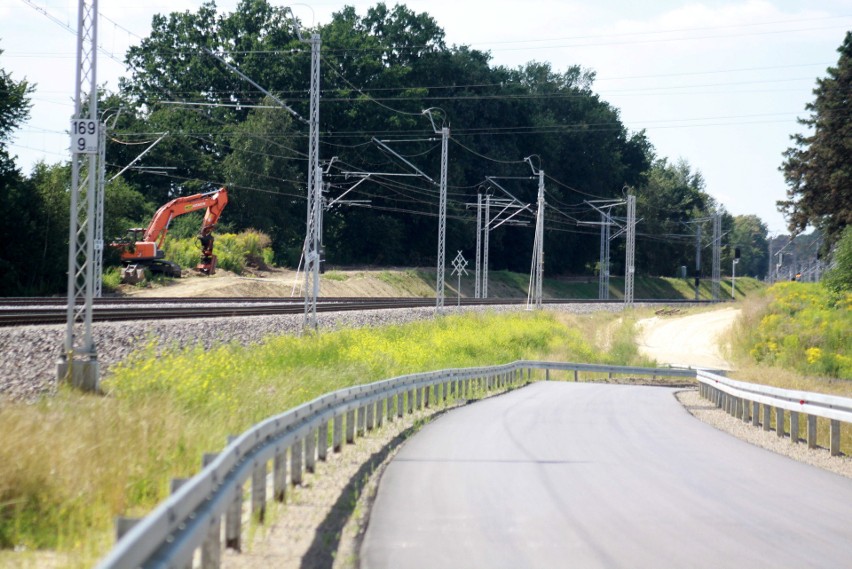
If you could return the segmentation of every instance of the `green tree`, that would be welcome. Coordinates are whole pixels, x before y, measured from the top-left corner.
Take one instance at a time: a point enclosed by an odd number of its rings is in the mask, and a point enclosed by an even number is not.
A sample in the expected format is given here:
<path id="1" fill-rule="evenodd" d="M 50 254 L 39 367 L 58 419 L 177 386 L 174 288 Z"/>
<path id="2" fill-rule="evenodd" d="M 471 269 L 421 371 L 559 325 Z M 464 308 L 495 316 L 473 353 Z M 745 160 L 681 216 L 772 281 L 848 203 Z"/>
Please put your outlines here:
<path id="1" fill-rule="evenodd" d="M 262 101 L 264 108 L 253 110 L 245 121 L 233 127 L 229 142 L 231 151 L 223 160 L 224 177 L 229 185 L 229 203 L 223 215 L 223 220 L 239 229 L 252 228 L 262 231 L 273 238 L 273 249 L 283 256 L 286 251 L 300 251 L 304 237 L 304 227 L 306 212 L 305 192 L 298 193 L 293 189 L 298 182 L 299 173 L 296 169 L 298 154 L 293 148 L 296 142 L 291 119 L 287 111 L 275 105 L 273 100 L 267 98 Z M 299 253 L 295 253 L 296 259 L 289 255 L 288 261 L 297 261 Z"/>
<path id="2" fill-rule="evenodd" d="M 762 279 L 767 274 L 769 258 L 768 254 L 768 229 L 761 219 L 755 215 L 741 215 L 733 217 L 733 227 L 727 241 L 729 247 L 726 256 L 726 263 L 722 268 L 724 273 L 730 270 L 731 259 L 736 248 L 740 249 L 741 257 L 736 268 L 737 275 L 747 275 Z"/>
<path id="3" fill-rule="evenodd" d="M 798 121 L 812 130 L 810 135 L 795 134 L 791 138 L 796 144 L 784 152 L 785 161 L 781 167 L 788 185 L 787 200 L 778 202 L 779 210 L 786 215 L 790 231 L 794 234 L 802 232 L 810 225 L 824 231 L 827 246 L 838 239 L 844 227 L 852 222 L 852 119 L 850 115 L 852 91 L 852 32 L 848 32 L 838 51 L 840 56 L 836 67 L 827 68 L 827 77 L 817 80 L 817 86 L 814 90 L 815 100 L 805 106 L 811 116 Z"/>
<path id="4" fill-rule="evenodd" d="M 833 262 L 831 269 L 824 275 L 823 284 L 836 294 L 852 293 L 852 226 L 847 226 L 837 243 L 832 255 Z"/>
<path id="5" fill-rule="evenodd" d="M 637 188 L 637 214 L 642 220 L 637 227 L 637 239 L 636 260 L 637 271 L 650 275 L 676 276 L 681 266 L 687 266 L 689 276 L 694 274 L 696 221 L 708 217 L 715 206 L 713 199 L 705 192 L 705 182 L 700 172 L 693 170 L 690 164 L 682 159 L 673 164 L 664 158 L 655 160 L 647 174 L 647 181 Z M 702 254 L 702 270 L 707 274 L 710 255 Z M 704 242 L 711 227 L 710 223 L 704 223 L 702 227 Z"/>
<path id="6" fill-rule="evenodd" d="M 34 87 L 25 80 L 17 81 L 4 69 L 0 69 L 0 205 L 0 290 L 0 296 L 28 294 L 35 292 L 31 285 L 35 277 L 29 262 L 36 247 L 29 238 L 40 226 L 39 201 L 32 198 L 32 187 L 22 175 L 7 147 L 14 132 L 28 117 L 31 104 L 29 97 Z"/>

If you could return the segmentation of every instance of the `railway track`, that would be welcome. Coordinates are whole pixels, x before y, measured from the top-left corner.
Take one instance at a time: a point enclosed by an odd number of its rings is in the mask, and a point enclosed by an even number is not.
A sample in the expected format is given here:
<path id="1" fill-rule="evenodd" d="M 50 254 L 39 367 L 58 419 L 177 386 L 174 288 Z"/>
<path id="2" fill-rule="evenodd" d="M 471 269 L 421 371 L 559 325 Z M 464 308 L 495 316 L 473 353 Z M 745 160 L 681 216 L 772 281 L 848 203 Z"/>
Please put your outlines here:
<path id="1" fill-rule="evenodd" d="M 287 297 L 268 298 L 246 297 L 172 298 L 96 298 L 93 303 L 93 322 L 178 319 L 293 314 L 304 313 L 304 299 Z M 17 326 L 63 324 L 67 321 L 67 300 L 63 298 L 0 298 L 0 326 Z M 389 297 L 339 297 L 318 299 L 317 312 L 393 309 L 435 306 L 435 298 Z M 525 304 L 526 299 L 461 299 L 461 306 Z M 573 299 L 569 300 L 545 299 L 545 304 L 598 303 L 618 304 L 620 300 L 603 301 L 587 299 Z M 676 300 L 668 301 L 654 300 L 647 302 L 690 303 L 694 301 Z M 453 306 L 456 302 L 446 302 L 446 306 Z"/>

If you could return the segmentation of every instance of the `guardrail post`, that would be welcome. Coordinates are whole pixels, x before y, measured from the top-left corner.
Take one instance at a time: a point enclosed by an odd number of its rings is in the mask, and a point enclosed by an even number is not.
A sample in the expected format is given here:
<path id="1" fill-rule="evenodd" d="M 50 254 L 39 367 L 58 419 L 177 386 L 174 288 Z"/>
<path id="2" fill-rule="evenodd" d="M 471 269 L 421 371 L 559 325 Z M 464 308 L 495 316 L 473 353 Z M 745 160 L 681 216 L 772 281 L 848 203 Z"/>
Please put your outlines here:
<path id="1" fill-rule="evenodd" d="M 386 398 L 386 408 L 387 418 L 388 422 L 392 422 L 394 418 L 395 413 L 394 412 L 394 404 L 395 398 L 392 394 Z"/>
<path id="2" fill-rule="evenodd" d="M 545 371 L 545 381 L 550 381 L 550 371 L 551 370 L 547 369 Z"/>
<path id="3" fill-rule="evenodd" d="M 812 448 L 812 449 L 817 447 L 817 415 L 807 415 L 807 440 L 808 448 Z"/>
<path id="4" fill-rule="evenodd" d="M 238 484 L 235 489 L 231 502 L 226 512 L 225 525 L 226 548 L 239 552 L 241 551 L 242 506 L 243 484 Z"/>
<path id="5" fill-rule="evenodd" d="M 365 406 L 359 406 L 357 410 L 357 436 L 363 436 L 365 432 L 366 420 L 366 410 Z"/>
<path id="6" fill-rule="evenodd" d="M 375 417 L 376 423 L 376 427 L 379 428 L 383 425 L 384 413 L 384 405 L 387 398 L 381 398 L 376 403 L 376 413 Z"/>
<path id="7" fill-rule="evenodd" d="M 790 411 L 790 440 L 792 444 L 799 444 L 799 412 Z"/>
<path id="8" fill-rule="evenodd" d="M 296 486 L 301 484 L 303 480 L 302 473 L 302 465 L 303 445 L 302 440 L 298 439 L 293 442 L 290 448 L 290 457 L 291 461 L 290 468 L 290 473 L 291 485 Z"/>
<path id="9" fill-rule="evenodd" d="M 404 407 L 405 399 L 404 392 L 397 393 L 397 416 L 401 419 L 404 415 Z"/>
<path id="10" fill-rule="evenodd" d="M 216 516 L 210 519 L 210 525 L 208 529 L 207 535 L 201 549 L 201 567 L 204 569 L 219 569 L 221 565 L 221 520 L 220 516 Z"/>
<path id="11" fill-rule="evenodd" d="M 118 541 L 136 525 L 142 518 L 124 517 L 120 516 L 115 518 L 115 533 L 116 541 Z"/>
<path id="12" fill-rule="evenodd" d="M 776 406 L 776 432 L 778 437 L 783 437 L 785 433 L 784 416 L 784 409 Z"/>
<path id="13" fill-rule="evenodd" d="M 771 431 L 771 406 L 767 404 L 763 404 L 763 431 Z"/>
<path id="14" fill-rule="evenodd" d="M 416 387 L 414 391 L 415 395 L 415 409 L 419 411 L 422 407 L 422 391 L 420 387 Z"/>
<path id="15" fill-rule="evenodd" d="M 755 401 L 756 402 L 752 402 L 752 415 L 751 420 L 754 427 L 759 427 L 759 411 L 760 403 Z"/>
<path id="16" fill-rule="evenodd" d="M 370 402 L 366 407 L 366 431 L 372 431 L 374 427 L 375 402 Z"/>
<path id="17" fill-rule="evenodd" d="M 305 467 L 306 471 L 311 473 L 315 472 L 316 458 L 317 434 L 317 429 L 310 429 L 305 442 Z"/>
<path id="18" fill-rule="evenodd" d="M 349 444 L 354 444 L 355 438 L 355 418 L 356 414 L 354 409 L 347 411 L 346 420 L 346 442 Z"/>
<path id="19" fill-rule="evenodd" d="M 170 493 L 173 494 L 185 483 L 190 479 L 187 478 L 175 478 L 170 480 Z M 177 565 L 186 569 L 192 569 L 192 555 L 190 558 L 184 565 L 179 560 Z"/>
<path id="20" fill-rule="evenodd" d="M 432 394 L 433 390 L 431 386 L 427 384 L 427 385 L 423 387 L 423 400 L 424 404 L 423 407 L 427 409 L 430 407 L 430 401 Z"/>
<path id="21" fill-rule="evenodd" d="M 219 569 L 221 562 L 221 516 L 215 516 L 211 518 L 207 534 L 202 546 L 201 553 L 201 567 L 205 569 Z M 202 467 L 208 466 L 218 455 L 215 453 L 205 453 L 202 458 Z"/>
<path id="22" fill-rule="evenodd" d="M 579 370 L 575 369 L 573 372 L 574 378 L 574 382 L 578 382 L 579 378 Z"/>
<path id="23" fill-rule="evenodd" d="M 829 448 L 831 456 L 838 456 L 841 454 L 840 445 L 840 420 L 830 419 L 830 443 Z"/>
<path id="24" fill-rule="evenodd" d="M 342 447 L 343 429 L 343 415 L 335 415 L 333 418 L 332 444 L 333 452 L 337 453 L 341 452 Z"/>
<path id="25" fill-rule="evenodd" d="M 259 462 L 255 462 L 252 474 L 251 503 L 251 508 L 252 514 L 256 521 L 260 523 L 264 523 L 266 502 L 266 489 L 267 467 L 266 460 Z"/>
<path id="26" fill-rule="evenodd" d="M 748 400 L 743 399 L 742 418 L 743 422 L 748 423 L 751 419 L 751 406 Z"/>
<path id="27" fill-rule="evenodd" d="M 318 459 L 322 461 L 327 461 L 328 441 L 328 420 L 323 420 L 318 429 Z"/>
<path id="28" fill-rule="evenodd" d="M 409 390 L 408 393 L 407 410 L 408 414 L 409 414 L 413 413 L 414 407 L 414 391 L 416 390 Z"/>
<path id="29" fill-rule="evenodd" d="M 286 478 L 287 474 L 286 447 L 275 453 L 273 460 L 273 495 L 275 500 L 282 503 L 286 501 Z"/>

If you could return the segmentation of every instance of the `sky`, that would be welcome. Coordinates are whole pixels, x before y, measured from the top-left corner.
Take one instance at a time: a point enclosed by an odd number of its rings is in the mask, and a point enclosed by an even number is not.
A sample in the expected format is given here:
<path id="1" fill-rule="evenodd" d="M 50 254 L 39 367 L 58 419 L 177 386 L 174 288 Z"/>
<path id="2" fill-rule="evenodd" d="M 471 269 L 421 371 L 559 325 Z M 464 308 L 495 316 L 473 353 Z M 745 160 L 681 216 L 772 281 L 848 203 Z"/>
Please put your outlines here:
<path id="1" fill-rule="evenodd" d="M 594 91 L 620 111 L 622 120 L 630 131 L 645 131 L 659 158 L 684 159 L 704 176 L 707 191 L 733 215 L 758 215 L 773 233 L 786 233 L 786 224 L 774 202 L 786 198 L 786 185 L 779 169 L 793 133 L 805 132 L 796 118 L 808 116 L 804 105 L 813 101 L 816 82 L 838 59 L 837 49 L 852 26 L 852 0 L 655 0 L 649 3 L 632 0 L 523 0 L 410 0 L 404 3 L 415 12 L 428 12 L 446 32 L 446 42 L 490 52 L 493 65 L 516 67 L 530 61 L 548 61 L 556 72 L 576 64 L 597 72 Z M 40 160 L 50 164 L 71 159 L 67 131 L 73 111 L 77 0 L 0 0 L 0 67 L 17 79 L 35 83 L 30 120 L 15 133 L 10 151 L 25 174 Z M 148 35 L 153 14 L 198 9 L 199 0 L 100 0 L 98 83 L 114 90 L 126 70 L 122 62 L 127 48 Z M 273 4 L 290 6 L 305 26 L 329 22 L 331 14 L 350 4 L 363 16 L 376 1 L 328 1 L 292 4 L 271 0 Z M 219 12 L 233 12 L 238 0 L 218 0 Z"/>

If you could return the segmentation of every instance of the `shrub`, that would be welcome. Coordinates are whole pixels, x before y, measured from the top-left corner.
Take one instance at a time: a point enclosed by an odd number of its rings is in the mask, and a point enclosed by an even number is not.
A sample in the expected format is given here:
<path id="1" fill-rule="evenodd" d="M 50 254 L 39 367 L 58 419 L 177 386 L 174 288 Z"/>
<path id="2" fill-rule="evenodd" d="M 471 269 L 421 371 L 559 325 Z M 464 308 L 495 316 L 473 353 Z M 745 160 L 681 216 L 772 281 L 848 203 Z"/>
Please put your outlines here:
<path id="1" fill-rule="evenodd" d="M 241 275 L 247 267 L 262 268 L 272 264 L 274 253 L 271 248 L 271 239 L 264 233 L 253 230 L 247 230 L 239 234 L 227 233 L 215 235 L 214 253 L 217 257 L 218 267 Z M 176 263 L 185 268 L 194 268 L 201 259 L 201 249 L 198 238 L 188 238 L 167 240 L 164 248 L 167 259 Z"/>
<path id="2" fill-rule="evenodd" d="M 833 267 L 824 275 L 823 282 L 828 289 L 838 296 L 852 292 L 852 226 L 847 226 L 837 244 L 833 254 Z"/>
<path id="3" fill-rule="evenodd" d="M 781 282 L 770 288 L 766 300 L 755 310 L 747 310 L 739 327 L 741 341 L 751 359 L 758 363 L 781 366 L 808 374 L 829 377 L 852 379 L 852 293 L 846 293 L 840 296 L 830 293 L 829 289 L 819 284 L 791 282 Z"/>

